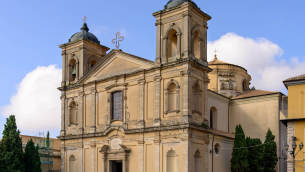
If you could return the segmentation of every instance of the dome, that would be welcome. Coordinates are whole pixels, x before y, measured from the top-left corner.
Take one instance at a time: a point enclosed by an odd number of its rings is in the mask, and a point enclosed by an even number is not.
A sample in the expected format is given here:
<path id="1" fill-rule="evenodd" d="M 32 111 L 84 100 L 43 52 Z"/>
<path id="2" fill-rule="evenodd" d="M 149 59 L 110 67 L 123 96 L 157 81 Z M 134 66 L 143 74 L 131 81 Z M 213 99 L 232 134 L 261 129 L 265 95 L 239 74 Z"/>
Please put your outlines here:
<path id="1" fill-rule="evenodd" d="M 193 3 L 196 7 L 197 5 L 191 0 L 171 0 L 165 5 L 165 9 L 169 9 L 180 5 L 184 3 L 185 2 L 189 2 Z"/>
<path id="2" fill-rule="evenodd" d="M 81 31 L 74 34 L 73 34 L 69 40 L 69 42 L 74 42 L 80 40 L 89 40 L 94 42 L 98 44 L 100 44 L 100 42 L 95 35 L 89 32 L 89 29 L 86 23 L 85 22 L 81 28 Z"/>

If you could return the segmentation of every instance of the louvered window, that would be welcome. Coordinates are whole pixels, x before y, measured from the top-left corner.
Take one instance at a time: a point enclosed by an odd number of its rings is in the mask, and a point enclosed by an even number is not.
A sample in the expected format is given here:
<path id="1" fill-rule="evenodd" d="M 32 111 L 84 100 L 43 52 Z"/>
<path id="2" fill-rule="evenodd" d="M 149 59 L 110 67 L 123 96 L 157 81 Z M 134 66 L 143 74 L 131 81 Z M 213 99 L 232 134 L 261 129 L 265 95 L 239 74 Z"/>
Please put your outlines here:
<path id="1" fill-rule="evenodd" d="M 112 99 L 111 103 L 112 109 L 112 120 L 122 120 L 122 93 L 123 92 L 120 91 L 112 93 Z"/>

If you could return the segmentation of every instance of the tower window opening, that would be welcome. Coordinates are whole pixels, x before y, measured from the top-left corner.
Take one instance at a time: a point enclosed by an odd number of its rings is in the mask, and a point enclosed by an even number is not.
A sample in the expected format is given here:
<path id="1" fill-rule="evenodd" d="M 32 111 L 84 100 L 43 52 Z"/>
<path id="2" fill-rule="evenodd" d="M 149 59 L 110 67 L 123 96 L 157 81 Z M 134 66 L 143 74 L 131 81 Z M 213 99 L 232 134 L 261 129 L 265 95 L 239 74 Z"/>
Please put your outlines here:
<path id="1" fill-rule="evenodd" d="M 178 44 L 177 31 L 176 31 L 173 29 L 171 29 L 168 34 L 167 49 L 167 56 L 168 58 L 175 57 L 177 54 L 178 46 L 177 46 Z"/>
<path id="2" fill-rule="evenodd" d="M 197 31 L 195 31 L 193 37 L 193 56 L 194 54 L 195 58 L 200 59 L 201 53 L 200 54 L 201 49 L 200 44 L 199 32 Z"/>
<path id="3" fill-rule="evenodd" d="M 72 59 L 70 62 L 69 67 L 70 65 L 70 81 L 75 81 L 75 80 L 77 76 L 77 64 L 75 59 Z"/>

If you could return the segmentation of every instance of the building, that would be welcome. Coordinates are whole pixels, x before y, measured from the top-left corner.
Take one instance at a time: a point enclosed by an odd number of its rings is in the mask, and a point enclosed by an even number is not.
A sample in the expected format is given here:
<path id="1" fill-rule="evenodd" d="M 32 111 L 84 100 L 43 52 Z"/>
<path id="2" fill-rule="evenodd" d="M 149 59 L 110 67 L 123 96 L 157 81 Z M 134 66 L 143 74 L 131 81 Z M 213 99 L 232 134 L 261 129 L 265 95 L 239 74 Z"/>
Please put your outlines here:
<path id="1" fill-rule="evenodd" d="M 286 122 L 287 126 L 287 143 L 289 147 L 288 151 L 292 151 L 293 142 L 295 142 L 297 146 L 296 149 L 295 163 L 294 165 L 292 155 L 288 152 L 288 159 L 287 164 L 288 168 L 287 171 L 292 172 L 294 167 L 296 172 L 300 172 L 305 170 L 304 158 L 304 149 L 300 150 L 300 144 L 305 144 L 304 139 L 305 131 L 304 133 L 305 123 L 305 102 L 304 104 L 305 99 L 304 95 L 305 89 L 305 75 L 298 76 L 287 79 L 283 82 L 288 90 L 288 118 L 283 118 L 283 122 Z"/>
<path id="2" fill-rule="evenodd" d="M 31 140 L 35 143 L 34 144 L 39 146 L 39 153 L 41 162 L 41 166 L 42 172 L 60 172 L 61 168 L 60 146 L 60 140 L 54 138 L 50 138 L 50 147 L 47 147 L 46 144 L 46 138 L 44 137 L 28 136 L 24 135 L 20 135 L 20 137 L 22 140 L 22 145 L 24 149 L 26 145 L 29 140 Z"/>
<path id="3" fill-rule="evenodd" d="M 60 135 L 61 143 L 62 172 L 128 172 L 198 172 L 219 172 L 230 171 L 230 162 L 233 143 L 235 126 L 241 123 L 248 136 L 264 139 L 268 127 L 276 136 L 279 156 L 281 156 L 282 143 L 280 131 L 286 127 L 280 123 L 280 116 L 285 114 L 285 96 L 279 92 L 249 89 L 251 77 L 243 67 L 221 61 L 216 58 L 211 62 L 207 63 L 207 24 L 211 17 L 205 13 L 192 0 L 170 0 L 162 10 L 152 14 L 156 19 L 156 59 L 152 61 L 115 49 L 108 52 L 109 48 L 101 44 L 96 36 L 89 32 L 88 25 L 84 23 L 80 32 L 74 34 L 67 43 L 61 45 L 63 64 L 62 84 L 60 88 L 62 113 L 61 118 L 61 131 Z M 278 166 L 278 171 L 284 171 L 285 167 Z"/>

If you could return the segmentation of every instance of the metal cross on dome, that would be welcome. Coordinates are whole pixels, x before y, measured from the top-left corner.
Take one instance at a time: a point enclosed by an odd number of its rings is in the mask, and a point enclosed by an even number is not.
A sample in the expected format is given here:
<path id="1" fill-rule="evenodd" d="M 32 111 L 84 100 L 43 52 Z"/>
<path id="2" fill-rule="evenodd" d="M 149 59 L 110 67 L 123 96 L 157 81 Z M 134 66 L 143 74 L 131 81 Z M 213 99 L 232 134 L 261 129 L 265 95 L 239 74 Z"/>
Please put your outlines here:
<path id="1" fill-rule="evenodd" d="M 121 43 L 124 39 L 124 36 L 120 34 L 122 33 L 118 32 L 117 31 L 116 36 L 112 41 L 112 45 L 113 43 L 118 50 L 120 47 L 120 41 Z"/>
<path id="2" fill-rule="evenodd" d="M 84 16 L 83 18 L 83 22 L 86 23 L 87 20 L 87 16 Z"/>

